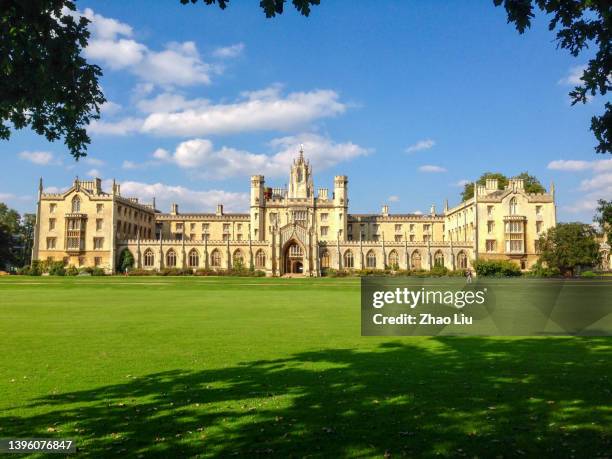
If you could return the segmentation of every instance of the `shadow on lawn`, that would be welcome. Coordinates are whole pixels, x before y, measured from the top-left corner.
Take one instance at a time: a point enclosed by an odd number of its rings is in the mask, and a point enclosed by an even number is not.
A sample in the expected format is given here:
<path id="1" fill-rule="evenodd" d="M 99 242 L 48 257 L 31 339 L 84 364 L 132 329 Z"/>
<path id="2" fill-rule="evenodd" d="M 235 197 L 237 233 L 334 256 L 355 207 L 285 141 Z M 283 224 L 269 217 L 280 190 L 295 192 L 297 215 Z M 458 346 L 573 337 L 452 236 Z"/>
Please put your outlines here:
<path id="1" fill-rule="evenodd" d="M 495 340 L 478 338 L 437 338 L 432 346 L 412 345 L 409 340 L 389 342 L 370 352 L 347 349 L 332 349 L 296 354 L 286 359 L 249 362 L 230 368 L 196 371 L 171 371 L 130 379 L 123 383 L 33 400 L 31 406 L 46 410 L 43 415 L 0 417 L 3 437 L 48 436 L 49 426 L 59 429 L 53 436 L 78 438 L 82 457 L 139 457 L 243 456 L 314 457 L 381 456 L 387 452 L 392 456 L 504 456 L 604 457 L 610 450 L 610 370 L 612 340 L 604 338 Z"/>

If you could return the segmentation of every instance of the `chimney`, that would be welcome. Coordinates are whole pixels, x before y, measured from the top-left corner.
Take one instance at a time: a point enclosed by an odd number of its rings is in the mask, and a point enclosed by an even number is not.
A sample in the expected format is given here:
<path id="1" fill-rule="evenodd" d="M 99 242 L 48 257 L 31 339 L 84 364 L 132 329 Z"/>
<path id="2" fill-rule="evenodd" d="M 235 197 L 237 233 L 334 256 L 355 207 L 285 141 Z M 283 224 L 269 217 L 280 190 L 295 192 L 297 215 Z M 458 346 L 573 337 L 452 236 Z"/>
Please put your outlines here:
<path id="1" fill-rule="evenodd" d="M 381 212 L 383 216 L 388 216 L 389 212 L 389 206 L 385 204 L 385 205 L 382 206 Z"/>
<path id="2" fill-rule="evenodd" d="M 430 213 L 432 216 L 435 215 L 436 212 L 435 205 L 436 204 L 432 204 L 430 209 Z"/>
<path id="3" fill-rule="evenodd" d="M 487 178 L 485 183 L 485 189 L 490 192 L 495 191 L 498 189 L 498 179 L 494 178 Z"/>
<path id="4" fill-rule="evenodd" d="M 171 214 L 176 215 L 179 213 L 178 208 L 178 204 L 174 203 L 172 204 L 171 205 Z"/>
<path id="5" fill-rule="evenodd" d="M 219 216 L 223 215 L 223 205 L 221 204 L 217 204 L 216 209 L 216 215 Z"/>

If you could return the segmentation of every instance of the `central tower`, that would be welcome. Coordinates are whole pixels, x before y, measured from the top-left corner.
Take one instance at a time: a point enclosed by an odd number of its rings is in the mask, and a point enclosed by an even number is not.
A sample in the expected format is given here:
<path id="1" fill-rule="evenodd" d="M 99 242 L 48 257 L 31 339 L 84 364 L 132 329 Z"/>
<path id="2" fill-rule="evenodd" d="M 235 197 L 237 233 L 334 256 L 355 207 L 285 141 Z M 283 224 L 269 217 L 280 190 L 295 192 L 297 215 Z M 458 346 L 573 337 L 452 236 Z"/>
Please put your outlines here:
<path id="1" fill-rule="evenodd" d="M 303 145 L 301 145 L 298 158 L 294 160 L 291 167 L 288 194 L 288 198 L 299 198 L 304 199 L 313 197 L 314 191 L 312 175 L 312 169 L 309 162 L 304 159 Z"/>

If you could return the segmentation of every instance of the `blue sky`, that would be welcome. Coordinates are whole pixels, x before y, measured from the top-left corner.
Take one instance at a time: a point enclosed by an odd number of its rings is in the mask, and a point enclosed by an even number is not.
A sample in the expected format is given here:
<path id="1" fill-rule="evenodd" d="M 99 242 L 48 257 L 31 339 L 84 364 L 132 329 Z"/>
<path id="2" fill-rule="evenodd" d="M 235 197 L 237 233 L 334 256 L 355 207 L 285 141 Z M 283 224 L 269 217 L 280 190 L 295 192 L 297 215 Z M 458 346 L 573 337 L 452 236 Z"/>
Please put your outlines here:
<path id="1" fill-rule="evenodd" d="M 348 174 L 351 212 L 378 212 L 382 203 L 390 204 L 392 212 L 427 211 L 433 202 L 440 210 L 446 197 L 452 205 L 458 202 L 462 181 L 476 179 L 483 171 L 499 171 L 511 176 L 526 170 L 540 178 L 546 187 L 555 180 L 559 221 L 591 221 L 596 198 L 612 198 L 612 159 L 594 153 L 595 140 L 589 130 L 591 115 L 602 112 L 603 98 L 598 96 L 584 106 L 570 107 L 568 93 L 589 56 L 574 58 L 556 46 L 543 15 L 539 15 L 530 31 L 521 36 L 507 23 L 503 10 L 481 1 L 451 2 L 386 1 L 378 4 L 324 0 L 306 19 L 289 7 L 283 16 L 268 20 L 255 2 L 233 2 L 226 10 L 200 5 L 182 6 L 177 2 L 108 2 L 76 1 L 80 12 L 93 20 L 91 42 L 84 55 L 103 68 L 102 86 L 108 101 L 100 121 L 91 127 L 92 142 L 87 159 L 74 163 L 61 142 L 51 143 L 25 129 L 2 143 L 0 199 L 21 211 L 34 211 L 38 176 L 50 190 L 67 187 L 75 177 L 99 176 L 108 182 L 115 177 L 122 185 L 122 194 L 149 200 L 154 196 L 163 212 L 176 200 L 187 211 L 211 211 L 218 201 L 235 211 L 246 210 L 250 174 L 263 173 L 269 186 L 283 186 L 287 181 L 289 163 L 302 142 L 313 165 L 316 187 L 332 187 L 334 174 Z"/>

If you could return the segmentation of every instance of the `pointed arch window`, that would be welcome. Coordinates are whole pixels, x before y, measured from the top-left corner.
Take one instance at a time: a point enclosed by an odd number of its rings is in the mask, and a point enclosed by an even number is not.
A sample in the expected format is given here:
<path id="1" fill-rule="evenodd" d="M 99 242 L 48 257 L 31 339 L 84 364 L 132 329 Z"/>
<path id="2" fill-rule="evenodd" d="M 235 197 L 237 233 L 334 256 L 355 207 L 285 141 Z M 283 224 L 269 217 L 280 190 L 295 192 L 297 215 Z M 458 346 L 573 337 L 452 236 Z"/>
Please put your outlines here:
<path id="1" fill-rule="evenodd" d="M 411 260 L 411 268 L 415 270 L 420 270 L 422 266 L 421 263 L 421 256 L 420 252 L 417 250 L 412 253 Z"/>
<path id="2" fill-rule="evenodd" d="M 221 267 L 221 253 L 216 248 L 211 254 L 211 266 L 216 268 Z"/>
<path id="3" fill-rule="evenodd" d="M 79 213 L 80 211 L 80 204 L 81 204 L 79 196 L 75 196 L 72 200 L 72 213 Z"/>
<path id="4" fill-rule="evenodd" d="M 438 250 L 434 255 L 434 266 L 437 267 L 444 267 L 444 256 L 442 251 Z"/>
<path id="5" fill-rule="evenodd" d="M 169 267 L 175 267 L 177 261 L 176 257 L 176 253 L 173 249 L 169 249 L 166 255 L 166 266 Z"/>
<path id="6" fill-rule="evenodd" d="M 376 255 L 373 250 L 371 250 L 367 253 L 366 258 L 366 264 L 367 268 L 376 268 Z"/>
<path id="7" fill-rule="evenodd" d="M 153 267 L 154 265 L 155 257 L 153 252 L 151 249 L 147 249 L 144 254 L 144 266 L 147 267 Z"/>
<path id="8" fill-rule="evenodd" d="M 351 250 L 347 250 L 344 255 L 344 268 L 353 268 L 354 266 L 354 259 L 353 254 Z"/>
<path id="9" fill-rule="evenodd" d="M 457 255 L 457 268 L 460 269 L 465 269 L 468 267 L 467 264 L 467 256 L 464 251 L 460 251 Z"/>
<path id="10" fill-rule="evenodd" d="M 261 249 L 259 249 L 256 254 L 255 259 L 255 267 L 258 268 L 265 268 L 266 259 L 265 252 Z"/>
<path id="11" fill-rule="evenodd" d="M 199 254 L 196 249 L 192 249 L 189 253 L 188 258 L 188 263 L 189 267 L 198 267 L 199 263 Z"/>
<path id="12" fill-rule="evenodd" d="M 509 214 L 512 215 L 516 215 L 517 213 L 517 199 L 514 197 L 510 200 L 509 205 Z"/>
<path id="13" fill-rule="evenodd" d="M 397 251 L 393 250 L 389 253 L 388 260 L 388 262 L 389 266 L 393 269 L 397 269 L 399 266 L 399 257 Z"/>

